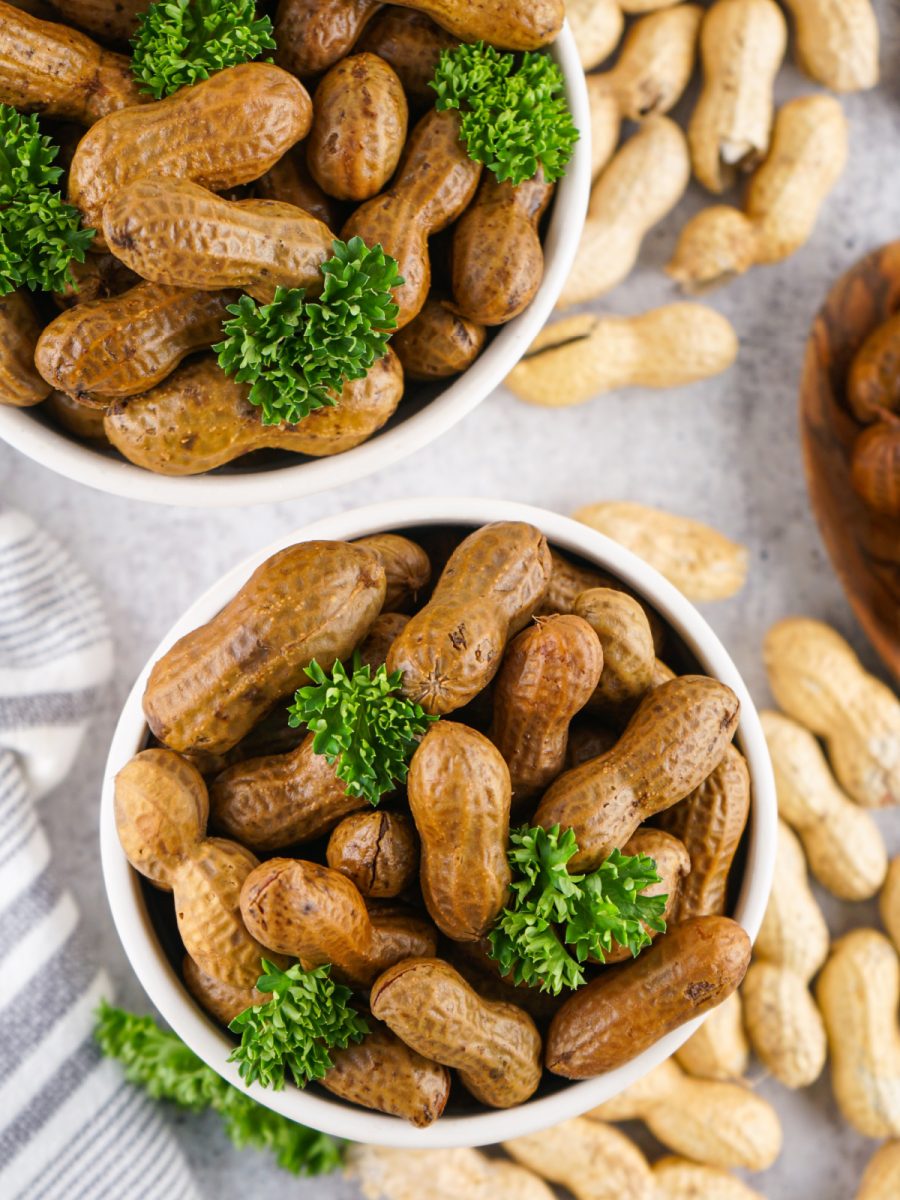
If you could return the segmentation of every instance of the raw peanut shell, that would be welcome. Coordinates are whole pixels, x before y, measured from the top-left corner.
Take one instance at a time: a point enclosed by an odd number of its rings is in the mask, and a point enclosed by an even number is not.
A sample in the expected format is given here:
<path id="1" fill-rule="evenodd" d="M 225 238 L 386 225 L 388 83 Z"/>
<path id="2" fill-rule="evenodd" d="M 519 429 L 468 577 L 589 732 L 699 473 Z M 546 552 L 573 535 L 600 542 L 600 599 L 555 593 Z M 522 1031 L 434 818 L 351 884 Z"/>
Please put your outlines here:
<path id="1" fill-rule="evenodd" d="M 314 658 L 325 671 L 352 652 L 380 611 L 385 591 L 385 573 L 373 554 L 342 542 L 309 541 L 285 548 L 262 563 L 229 603 L 207 623 L 181 638 L 151 669 L 142 704 L 151 730 L 162 742 L 178 750 L 225 751 L 236 745 L 279 699 L 293 692 L 305 679 L 305 669 Z"/>
<path id="2" fill-rule="evenodd" d="M 63 312 L 43 330 L 35 351 L 35 364 L 44 378 L 53 387 L 95 407 L 108 407 L 109 398 L 128 396 L 145 392 L 168 376 L 186 355 L 209 346 L 222 337 L 222 323 L 227 317 L 226 305 L 237 302 L 238 293 L 196 291 L 143 282 L 120 296 L 81 303 Z"/>
<path id="3" fill-rule="evenodd" d="M 853 487 L 869 508 L 890 517 L 900 517 L 900 418 L 891 413 L 882 420 L 868 427 L 857 437 L 853 449 L 851 467 L 851 476 Z"/>
<path id="4" fill-rule="evenodd" d="M 271 993 L 261 993 L 255 988 L 245 988 L 225 983 L 202 970 L 189 955 L 185 955 L 182 964 L 182 974 L 185 985 L 193 997 L 209 1015 L 221 1025 L 228 1026 L 233 1019 L 249 1007 L 266 1003 L 271 997 Z"/>
<path id="5" fill-rule="evenodd" d="M 381 665 L 385 664 L 391 645 L 409 621 L 407 614 L 392 612 L 382 612 L 376 619 L 366 637 L 357 649 L 362 666 L 369 665 L 373 674 Z"/>
<path id="6" fill-rule="evenodd" d="M 896 312 L 871 332 L 854 356 L 847 380 L 847 397 L 854 414 L 861 422 L 870 422 L 883 416 L 883 410 L 900 411 L 900 312 Z"/>
<path id="7" fill-rule="evenodd" d="M 703 783 L 678 803 L 660 814 L 658 824 L 684 843 L 690 856 L 691 873 L 683 885 L 675 914 L 676 921 L 712 914 L 725 914 L 729 872 L 749 816 L 750 804 L 750 778 L 746 760 L 736 747 L 732 745 L 727 747 L 723 758 Z"/>
<path id="8" fill-rule="evenodd" d="M 520 522 L 497 522 L 480 528 L 465 538 L 452 554 L 427 604 L 413 617 L 392 646 L 388 660 L 388 671 L 402 670 L 404 693 L 431 713 L 442 714 L 460 708 L 484 690 L 498 670 L 507 641 L 524 627 L 539 605 L 549 581 L 551 566 L 547 541 L 536 527 Z"/>
<path id="9" fill-rule="evenodd" d="M 407 1046 L 384 1025 L 367 1016 L 369 1032 L 362 1041 L 330 1051 L 334 1065 L 319 1082 L 329 1092 L 355 1104 L 407 1120 L 416 1127 L 426 1127 L 442 1115 L 450 1092 L 450 1073 L 446 1068 L 418 1054 Z"/>
<path id="10" fill-rule="evenodd" d="M 588 708 L 617 727 L 623 725 L 652 686 L 655 661 L 655 650 L 650 625 L 639 603 L 624 592 L 606 588 L 595 588 L 582 593 L 576 600 L 573 611 L 589 625 L 599 640 L 603 656 L 603 670 L 597 686 L 588 701 Z"/>
<path id="11" fill-rule="evenodd" d="M 449 34 L 423 13 L 390 5 L 385 8 L 365 27 L 356 49 L 369 51 L 385 60 L 397 74 L 408 97 L 418 102 L 434 103 L 435 91 L 429 85 L 434 76 L 442 51 L 452 49 L 459 45 L 458 39 Z"/>
<path id="12" fill-rule="evenodd" d="M 787 0 L 787 6 L 794 20 L 795 28 L 794 54 L 798 66 L 809 76 L 833 91 L 850 92 L 872 88 L 879 82 L 879 34 L 878 19 L 870 0 Z"/>
<path id="13" fill-rule="evenodd" d="M 532 1173 L 504 1159 L 493 1158 L 473 1149 L 435 1150 L 419 1153 L 374 1146 L 350 1145 L 347 1158 L 349 1175 L 358 1180 L 365 1194 L 405 1200 L 420 1200 L 423 1195 L 423 1167 L 427 1170 L 429 1191 L 437 1198 L 476 1200 L 554 1200 L 554 1194 L 546 1183 Z"/>
<path id="14" fill-rule="evenodd" d="M 864 1172 L 855 1200 L 893 1200 L 900 1192 L 900 1140 L 894 1139 L 879 1147 L 872 1156 Z"/>
<path id="15" fill-rule="evenodd" d="M 398 963 L 384 972 L 374 981 L 370 996 L 371 1011 L 417 1052 L 458 1070 L 462 1082 L 475 1098 L 492 1107 L 507 1108 L 526 1101 L 535 1091 L 541 1078 L 541 1039 L 531 1018 L 514 1004 L 484 1001 L 449 964 L 437 958 L 421 957 Z"/>
<path id="16" fill-rule="evenodd" d="M 652 946 L 632 962 L 600 975 L 563 1004 L 551 1024 L 546 1047 L 545 1063 L 551 1072 L 572 1079 L 588 1078 L 613 1070 L 636 1057 L 672 1030 L 715 1007 L 738 988 L 750 962 L 751 942 L 741 926 L 725 917 L 711 916 L 692 920 L 659 937 Z"/>
<path id="17" fill-rule="evenodd" d="M 381 533 L 358 539 L 354 544 L 364 547 L 376 555 L 385 570 L 387 585 L 384 608 L 395 613 L 417 603 L 419 592 L 430 582 L 431 566 L 427 553 L 416 543 L 404 536 L 390 533 Z"/>
<path id="18" fill-rule="evenodd" d="M 565 15 L 564 0 L 471 0 L 462 4 L 457 0 L 398 0 L 399 6 L 410 8 L 426 13 L 443 28 L 465 42 L 485 41 L 501 49 L 519 51 L 534 50 L 553 42 L 561 30 Z"/>
<path id="19" fill-rule="evenodd" d="M 515 637 L 506 650 L 494 691 L 493 716 L 490 737 L 508 765 L 514 802 L 519 803 L 543 791 L 564 769 L 570 722 L 592 697 L 605 664 L 599 639 L 586 621 L 576 615 L 559 615 L 541 619 Z"/>
<path id="20" fill-rule="evenodd" d="M 398 356 L 409 379 L 424 381 L 447 378 L 465 371 L 479 355 L 485 344 L 486 332 L 484 326 L 468 320 L 454 312 L 449 302 L 431 295 L 417 316 L 391 339 L 391 346 Z"/>
<path id="21" fill-rule="evenodd" d="M 665 1200 L 766 1200 L 764 1195 L 733 1175 L 720 1169 L 674 1156 L 667 1156 L 654 1163 L 652 1170 L 657 1189 L 654 1195 Z"/>
<path id="22" fill-rule="evenodd" d="M 173 95 L 149 105 L 113 114 L 95 125 L 80 142 L 69 173 L 69 201 L 82 211 L 85 224 L 100 231 L 105 207 L 112 197 L 145 175 L 160 183 L 179 181 L 194 183 L 218 192 L 259 178 L 309 131 L 312 114 L 310 98 L 300 82 L 273 64 L 250 62 L 220 71 L 204 81 L 178 90 Z"/>
<path id="23" fill-rule="evenodd" d="M 292 148 L 254 183 L 254 193 L 257 198 L 283 202 L 304 210 L 315 217 L 330 229 L 339 228 L 342 222 L 340 205 L 331 197 L 325 194 L 312 177 L 307 166 L 305 145 L 299 145 Z"/>
<path id="24" fill-rule="evenodd" d="M 115 402 L 108 411 L 104 426 L 109 440 L 124 457 L 139 466 L 164 475 L 194 475 L 220 467 L 256 450 L 270 448 L 317 457 L 341 453 L 365 441 L 391 417 L 403 393 L 403 377 L 398 358 L 390 351 L 373 365 L 365 378 L 346 382 L 338 405 L 315 410 L 295 425 L 263 425 L 259 408 L 248 402 L 249 387 L 226 375 L 210 355 L 180 366 L 168 379 L 142 395 Z"/>
<path id="25" fill-rule="evenodd" d="M 210 788 L 211 815 L 215 827 L 241 843 L 262 853 L 313 840 L 327 833 L 350 813 L 366 807 L 367 799 L 348 795 L 345 783 L 336 777 L 334 766 L 329 765 L 325 757 L 313 751 L 313 734 L 308 734 L 296 749 L 288 753 L 249 759 L 228 768 L 214 780 Z"/>
<path id="26" fill-rule="evenodd" d="M 312 126 L 306 143 L 307 163 L 313 178 L 328 195 L 344 200 L 363 201 L 379 193 L 394 173 L 406 140 L 408 117 L 407 101 L 400 81 L 391 67 L 374 54 L 362 53 L 340 60 L 322 79 L 314 93 Z"/>
<path id="27" fill-rule="evenodd" d="M 146 176 L 122 188 L 105 206 L 103 217 L 104 236 L 113 253 L 144 279 L 173 286 L 213 291 L 238 287 L 263 303 L 272 302 L 277 286 L 306 288 L 311 295 L 318 295 L 322 287 L 321 265 L 333 255 L 333 235 L 322 223 L 301 209 L 273 200 L 228 201 L 194 182 Z"/>
<path id="28" fill-rule="evenodd" d="M 427 909 L 440 930 L 456 941 L 474 941 L 486 933 L 506 903 L 511 875 L 507 859 L 511 791 L 509 772 L 498 750 L 483 735 L 463 725 L 442 720 L 431 726 L 412 757 L 407 783 L 409 805 L 421 844 L 420 884 Z"/>
<path id="29" fill-rule="evenodd" d="M 116 775 L 114 793 L 114 811 L 117 831 L 122 848 L 131 866 L 164 891 L 171 891 L 182 860 L 205 837 L 209 806 L 206 784 L 195 767 L 170 750 L 153 748 L 137 754 Z"/>
<path id="30" fill-rule="evenodd" d="M 104 428 L 105 411 L 82 403 L 59 391 L 52 391 L 45 403 L 45 409 L 50 415 L 55 424 L 80 439 L 99 443 L 105 446 L 109 445 Z"/>
<path id="31" fill-rule="evenodd" d="M 290 858 L 273 858 L 262 864 L 246 878 L 239 903 L 247 929 L 268 948 L 299 958 L 308 967 L 332 963 L 334 977 L 357 987 L 364 987 L 396 961 L 435 952 L 435 938 L 427 921 L 389 914 L 371 917 L 357 888 L 344 875 L 318 864 Z"/>
<path id="32" fill-rule="evenodd" d="M 491 172 L 485 173 L 475 198 L 455 226 L 452 253 L 452 289 L 456 310 L 469 321 L 488 326 L 506 324 L 530 304 L 543 278 L 544 258 L 538 230 L 540 220 L 550 202 L 555 187 L 545 181 L 540 169 L 534 177 L 516 186 L 508 181 L 498 182 Z"/>
<path id="33" fill-rule="evenodd" d="M 128 58 L 102 48 L 85 35 L 64 25 L 38 19 L 0 0 L 0 101 L 20 110 L 75 121 L 86 126 L 117 110 L 143 103 L 148 98 L 141 94 L 132 76 Z"/>
<path id="34" fill-rule="evenodd" d="M 682 841 L 661 830 L 645 827 L 638 830 L 622 849 L 627 856 L 645 855 L 653 859 L 661 882 L 649 886 L 641 892 L 642 896 L 650 897 L 664 895 L 668 898 L 661 917 L 670 924 L 678 906 L 683 887 L 692 870 L 691 859 Z M 614 942 L 612 950 L 604 956 L 607 964 L 625 963 L 632 958 L 631 950 Z M 645 930 L 652 940 L 658 936 L 658 931 L 645 926 Z"/>
<path id="35" fill-rule="evenodd" d="M 14 291 L 0 297 L 0 405 L 19 407 L 30 407 L 43 401 L 51 389 L 35 368 L 34 354 L 41 332 L 41 324 L 31 301 L 25 291 Z"/>
<path id="36" fill-rule="evenodd" d="M 147 0 L 79 0 L 49 0 L 53 7 L 66 22 L 91 33 L 105 40 L 119 43 L 128 41 L 137 30 L 139 16 L 147 9 Z"/>
<path id="37" fill-rule="evenodd" d="M 418 864 L 418 848 L 413 824 L 406 815 L 382 811 L 367 811 L 346 817 L 333 829 L 327 845 L 326 858 L 328 866 L 346 876 L 357 888 L 364 897 L 391 898 L 398 896 L 415 880 Z"/>
<path id="38" fill-rule="evenodd" d="M 328 69 L 350 52 L 367 22 L 383 5 L 376 0 L 279 0 L 274 31 L 277 46 L 276 59 L 281 66 L 298 76 L 316 75 Z"/>
<path id="39" fill-rule="evenodd" d="M 503 1142 L 503 1147 L 515 1160 L 544 1178 L 567 1187 L 573 1196 L 589 1200 L 618 1200 L 627 1196 L 631 1200 L 654 1200 L 655 1194 L 650 1169 L 642 1152 L 626 1135 L 610 1125 L 577 1117 L 534 1133 Z"/>
<path id="40" fill-rule="evenodd" d="M 729 687 L 705 676 L 681 676 L 649 691 L 612 750 L 561 775 L 544 795 L 532 822 L 548 829 L 557 824 L 574 830 L 579 849 L 570 862 L 571 871 L 594 870 L 613 850 L 624 845 L 643 821 L 682 800 L 705 780 L 721 760 L 735 732 L 739 716 L 739 702 Z"/>
<path id="41" fill-rule="evenodd" d="M 391 187 L 363 204 L 347 221 L 341 235 L 344 241 L 358 235 L 369 245 L 381 244 L 387 254 L 396 259 L 405 282 L 394 290 L 394 299 L 400 310 L 397 319 L 398 330 L 408 324 L 422 309 L 431 287 L 431 270 L 428 249 L 428 238 L 445 228 L 464 212 L 475 193 L 481 173 L 481 166 L 469 158 L 459 136 L 460 120 L 458 112 L 432 109 L 412 129 Z"/>

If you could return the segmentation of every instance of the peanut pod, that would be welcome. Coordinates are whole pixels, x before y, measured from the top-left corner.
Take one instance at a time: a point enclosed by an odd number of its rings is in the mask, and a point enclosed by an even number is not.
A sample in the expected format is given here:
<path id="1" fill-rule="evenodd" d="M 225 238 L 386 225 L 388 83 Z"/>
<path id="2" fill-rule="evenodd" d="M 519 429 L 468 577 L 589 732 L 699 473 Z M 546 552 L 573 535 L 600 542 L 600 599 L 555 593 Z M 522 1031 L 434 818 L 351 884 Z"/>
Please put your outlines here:
<path id="1" fill-rule="evenodd" d="M 326 850 L 326 859 L 328 866 L 346 876 L 366 898 L 394 898 L 406 890 L 414 881 L 419 863 L 418 847 L 413 824 L 406 815 L 382 811 L 366 811 L 346 817 L 332 831 Z"/>
<path id="2" fill-rule="evenodd" d="M 485 327 L 458 315 L 447 300 L 434 298 L 431 294 L 416 317 L 392 338 L 391 346 L 400 360 L 406 376 L 412 380 L 428 380 L 443 379 L 463 372 L 475 361 L 485 344 L 486 332 Z"/>
<path id="3" fill-rule="evenodd" d="M 47 397 L 50 387 L 35 368 L 34 355 L 41 333 L 41 324 L 28 294 L 22 289 L 0 296 L 0 406 L 29 407 L 39 403 Z"/>
<path id="4" fill-rule="evenodd" d="M 597 685 L 588 702 L 589 709 L 617 728 L 625 724 L 643 697 L 651 689 L 656 659 L 651 629 L 645 614 L 638 602 L 625 593 L 609 588 L 592 588 L 577 596 L 573 611 L 589 625 L 599 640 L 603 653 L 603 668 Z"/>

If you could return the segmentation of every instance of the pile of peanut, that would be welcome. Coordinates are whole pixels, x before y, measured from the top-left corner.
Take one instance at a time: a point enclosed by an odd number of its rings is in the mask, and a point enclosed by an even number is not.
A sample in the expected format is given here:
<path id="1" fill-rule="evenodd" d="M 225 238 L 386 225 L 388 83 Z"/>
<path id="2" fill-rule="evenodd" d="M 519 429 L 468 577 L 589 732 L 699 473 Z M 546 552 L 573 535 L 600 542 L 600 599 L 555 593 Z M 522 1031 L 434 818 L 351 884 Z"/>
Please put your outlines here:
<path id="1" fill-rule="evenodd" d="M 346 0 L 281 0 L 275 25 L 276 61 L 236 65 L 154 102 L 136 88 L 126 56 L 105 46 L 123 47 L 145 3 L 100 6 L 93 0 L 56 0 L 36 16 L 0 0 L 0 101 L 63 124 L 49 126 L 64 148 L 68 198 L 96 234 L 86 263 L 74 265 L 78 285 L 43 308 L 22 288 L 0 300 L 0 404 L 36 406 L 76 438 L 112 448 L 137 466 L 172 476 L 206 472 L 255 451 L 275 449 L 310 456 L 336 455 L 358 445 L 387 423 L 418 381 L 442 381 L 467 369 L 485 346 L 489 328 L 505 324 L 528 307 L 541 281 L 544 263 L 539 227 L 554 190 L 541 173 L 517 186 L 501 182 L 469 157 L 459 135 L 460 113 L 436 110 L 430 82 L 442 50 L 481 39 L 501 49 L 532 50 L 553 42 L 563 22 L 563 0 L 466 4 L 453 0 L 420 0 L 400 7 Z M 271 301 L 278 285 L 320 294 L 321 271 L 337 234 L 381 247 L 398 262 L 405 283 L 395 290 L 398 334 L 365 378 L 347 381 L 335 407 L 319 408 L 296 424 L 265 425 L 247 398 L 249 387 L 222 372 L 209 348 L 221 340 L 226 309 L 243 291 L 262 303 Z"/>
<path id="2" fill-rule="evenodd" d="M 676 207 L 692 179 L 717 198 L 748 176 L 743 198 L 730 205 L 715 203 L 691 218 L 682 229 L 666 273 L 688 293 L 709 289 L 760 265 L 781 262 L 808 242 L 821 207 L 843 171 L 847 156 L 847 123 L 838 99 L 823 93 L 803 95 L 774 110 L 773 87 L 787 49 L 788 24 L 777 0 L 714 0 L 710 7 L 659 0 L 569 0 L 567 11 L 586 68 L 592 113 L 592 163 L 595 180 L 586 225 L 574 268 L 559 301 L 561 309 L 607 296 L 635 268 L 644 236 Z M 738 339 L 728 320 L 706 305 L 679 301 L 632 317 L 583 314 L 566 317 L 547 327 L 508 378 L 507 386 L 525 402 L 558 406 L 581 403 L 600 393 L 625 387 L 675 387 L 726 371 L 738 353 Z M 795 59 L 800 69 L 815 82 L 840 94 L 870 88 L 878 82 L 879 33 L 870 0 L 786 0 L 794 22 Z M 698 59 L 703 83 L 684 130 L 668 115 L 691 83 Z M 623 121 L 638 123 L 635 131 L 619 144 Z M 637 15 L 623 39 L 623 13 Z M 614 65 L 595 71 L 619 48 Z"/>
<path id="3" fill-rule="evenodd" d="M 468 533 L 444 527 L 423 531 L 419 540 L 387 532 L 357 541 L 297 543 L 266 560 L 213 620 L 183 637 L 152 667 L 143 702 L 152 742 L 121 770 L 115 784 L 115 820 L 127 859 L 156 887 L 172 892 L 186 984 L 199 1003 L 222 1024 L 261 998 L 254 990 L 263 956 L 279 965 L 298 959 L 305 968 L 331 964 L 333 977 L 352 988 L 372 1030 L 362 1042 L 337 1052 L 322 1085 L 344 1099 L 425 1125 L 440 1117 L 453 1090 L 453 1107 L 510 1107 L 529 1100 L 552 1073 L 570 1080 L 594 1076 L 628 1062 L 668 1032 L 733 996 L 750 962 L 750 939 L 727 914 L 732 902 L 732 868 L 749 814 L 751 779 L 733 739 L 740 712 L 735 693 L 714 678 L 674 672 L 691 661 L 655 612 L 597 569 L 563 557 L 533 525 L 503 521 Z M 509 831 L 511 822 L 574 830 L 579 848 L 570 868 L 591 871 L 615 849 L 654 858 L 669 926 L 633 959 L 615 950 L 608 963 L 586 963 L 586 985 L 559 997 L 501 976 L 485 938 L 510 898 Z M 356 651 L 367 664 L 401 673 L 402 693 L 442 719 L 430 724 L 412 756 L 407 783 L 374 809 L 350 794 L 308 734 L 288 729 L 285 707 L 312 659 L 325 669 Z"/>

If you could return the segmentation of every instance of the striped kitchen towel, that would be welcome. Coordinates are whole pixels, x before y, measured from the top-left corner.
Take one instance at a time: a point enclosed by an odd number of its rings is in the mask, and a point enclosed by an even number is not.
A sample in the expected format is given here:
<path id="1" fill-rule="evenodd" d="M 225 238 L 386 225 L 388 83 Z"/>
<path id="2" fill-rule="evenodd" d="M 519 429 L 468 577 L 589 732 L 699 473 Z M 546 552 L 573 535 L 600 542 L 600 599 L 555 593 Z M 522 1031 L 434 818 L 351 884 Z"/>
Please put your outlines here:
<path id="1" fill-rule="evenodd" d="M 75 902 L 57 875 L 35 800 L 64 783 L 112 666 L 112 646 L 104 612 L 93 586 L 64 550 L 23 515 L 0 507 L 0 1196 L 5 1200 L 182 1200 L 198 1196 L 175 1138 L 156 1106 L 123 1080 L 119 1066 L 101 1058 L 92 1038 L 93 1012 L 101 997 L 113 998 L 109 979 L 96 963 L 89 930 L 80 922 Z"/>

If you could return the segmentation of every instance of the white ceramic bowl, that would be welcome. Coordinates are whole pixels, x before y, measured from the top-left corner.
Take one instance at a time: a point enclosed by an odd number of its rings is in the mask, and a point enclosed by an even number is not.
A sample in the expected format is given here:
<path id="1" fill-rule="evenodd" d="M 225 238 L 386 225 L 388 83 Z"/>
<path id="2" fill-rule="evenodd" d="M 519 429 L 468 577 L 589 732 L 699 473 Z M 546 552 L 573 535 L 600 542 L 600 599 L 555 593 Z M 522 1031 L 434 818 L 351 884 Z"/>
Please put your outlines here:
<path id="1" fill-rule="evenodd" d="M 114 776 L 144 744 L 147 730 L 140 702 L 151 666 L 176 640 L 211 618 L 235 593 L 262 561 L 285 546 L 308 539 L 353 539 L 381 531 L 444 524 L 476 527 L 495 520 L 523 520 L 538 526 L 556 547 L 583 557 L 620 578 L 659 611 L 707 673 L 730 686 L 740 698 L 741 715 L 737 738 L 749 764 L 753 794 L 744 873 L 733 915 L 754 939 L 764 913 L 773 875 L 777 813 L 772 770 L 757 712 L 736 667 L 713 631 L 692 605 L 656 571 L 621 546 L 578 522 L 531 506 L 490 499 L 419 499 L 388 502 L 321 520 L 262 549 L 226 574 L 189 608 L 158 645 L 127 699 L 114 736 L 105 773 L 101 817 L 102 868 L 113 917 L 130 962 L 149 996 L 172 1028 L 211 1067 L 235 1086 L 244 1087 L 235 1065 L 227 1063 L 233 1044 L 194 1002 L 166 957 L 148 915 L 138 874 L 128 865 L 118 841 L 113 812 Z M 400 1119 L 374 1113 L 319 1094 L 290 1087 L 278 1093 L 253 1085 L 254 1098 L 297 1122 L 354 1141 L 415 1148 L 484 1145 L 537 1130 L 582 1113 L 610 1098 L 671 1055 L 702 1022 L 702 1017 L 669 1034 L 624 1067 L 591 1080 L 572 1084 L 510 1110 L 445 1116 L 426 1129 L 416 1129 Z"/>
<path id="2" fill-rule="evenodd" d="M 585 218 L 590 190 L 590 121 L 587 92 L 574 38 L 566 24 L 551 51 L 565 75 L 567 101 L 581 135 L 565 176 L 558 185 L 544 243 L 545 269 L 541 285 L 529 308 L 499 331 L 474 365 L 408 417 L 396 414 L 387 427 L 359 446 L 333 457 L 304 460 L 293 465 L 241 467 L 239 463 L 214 474 L 183 477 L 160 476 L 128 462 L 109 450 L 83 443 L 51 424 L 39 409 L 0 407 L 0 438 L 42 465 L 74 481 L 127 498 L 151 502 L 198 507 L 243 506 L 293 499 L 340 486 L 382 469 L 429 444 L 469 413 L 503 381 L 548 319 L 572 265 Z"/>

